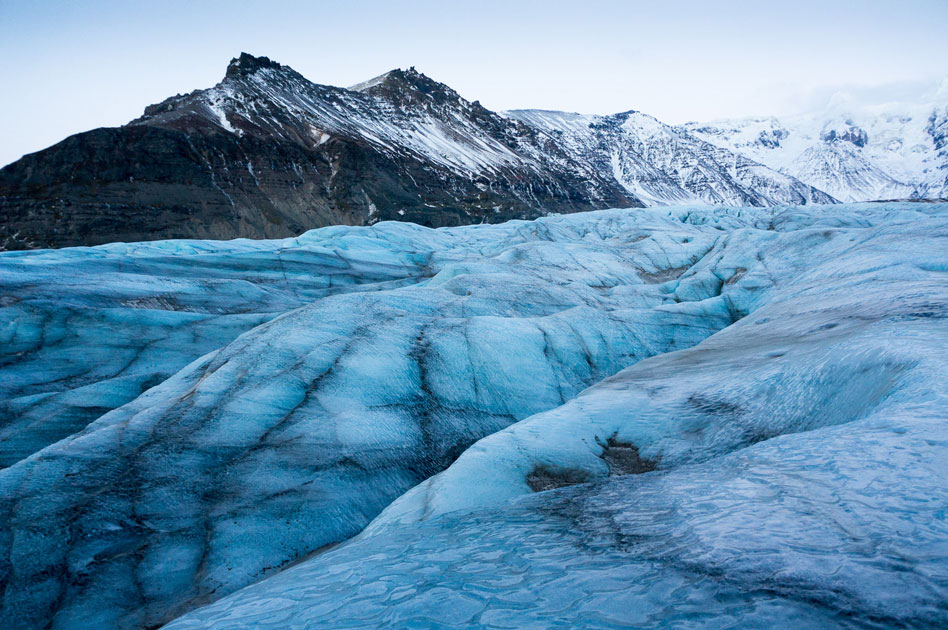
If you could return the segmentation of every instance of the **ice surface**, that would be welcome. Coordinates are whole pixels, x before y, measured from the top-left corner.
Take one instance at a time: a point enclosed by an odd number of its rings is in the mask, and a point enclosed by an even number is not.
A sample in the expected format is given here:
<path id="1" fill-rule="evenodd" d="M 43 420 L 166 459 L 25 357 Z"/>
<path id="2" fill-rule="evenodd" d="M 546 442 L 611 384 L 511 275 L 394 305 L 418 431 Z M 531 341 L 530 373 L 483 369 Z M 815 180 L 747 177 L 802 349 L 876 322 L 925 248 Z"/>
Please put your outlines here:
<path id="1" fill-rule="evenodd" d="M 4 594 L 5 626 L 146 627 L 253 581 L 317 549 L 355 535 L 395 497 L 450 463 L 467 445 L 518 420 L 562 404 L 587 386 L 644 357 L 690 346 L 732 322 L 735 316 L 717 299 L 677 298 L 664 283 L 702 259 L 724 236 L 722 225 L 742 225 L 741 210 L 719 211 L 718 224 L 694 225 L 688 209 L 636 212 L 618 210 L 500 225 L 436 230 L 389 222 L 370 228 L 327 228 L 279 243 L 164 243 L 0 256 L 34 274 L 19 284 L 28 298 L 39 277 L 56 293 L 83 306 L 88 319 L 57 323 L 54 331 L 69 331 L 80 322 L 91 329 L 60 349 L 41 335 L 35 359 L 13 357 L 6 382 L 49 388 L 49 373 L 64 362 L 82 381 L 49 398 L 55 406 L 11 429 L 21 452 L 50 441 L 46 428 L 70 435 L 0 472 L 4 536 L 0 543 L 8 577 Z M 137 340 L 153 317 L 181 317 L 173 305 L 191 305 L 180 313 L 257 310 L 269 321 L 242 333 L 236 325 L 202 343 L 175 333 L 177 319 L 157 331 L 158 346 Z M 123 406 L 115 381 L 126 375 L 121 363 L 100 368 L 96 356 L 113 354 L 99 345 L 113 338 L 118 342 L 133 337 L 149 358 L 132 372 L 162 381 Z M 123 328 L 99 323 L 101 292 L 118 294 Z M 58 410 L 118 407 L 94 421 L 60 422 Z M 230 273 L 215 291 L 204 275 Z M 174 361 L 192 363 L 166 379 Z M 18 337 L 25 327 L 14 320 L 7 328 Z M 67 258 L 80 277 L 61 273 Z M 319 297 L 337 284 L 350 291 Z M 267 278 L 280 289 L 267 299 Z M 166 357 L 160 350 L 169 344 L 179 351 Z M 55 287 L 57 273 L 70 287 Z M 271 320 L 272 309 L 288 311 Z"/>
<path id="2" fill-rule="evenodd" d="M 402 497 L 360 537 L 169 624 L 168 629 L 419 627 L 795 627 L 944 627 L 948 622 L 948 488 L 948 390 L 944 352 L 948 331 L 948 206 L 876 206 L 824 216 L 792 209 L 777 213 L 770 224 L 733 231 L 670 286 L 674 294 L 701 294 L 709 273 L 719 278 L 733 307 L 749 309 L 746 317 L 694 347 L 642 361 L 595 386 L 559 408 L 533 416 L 478 442 L 442 473 Z M 528 480 L 539 475 L 572 486 L 533 494 Z"/>
<path id="3" fill-rule="evenodd" d="M 944 551 L 948 549 L 944 361 L 948 304 L 948 204 L 866 204 L 758 209 L 681 207 L 606 211 L 503 224 L 434 230 L 403 223 L 327 228 L 281 242 L 175 242 L 0 255 L 0 262 L 22 274 L 20 301 L 40 295 L 39 285 L 87 310 L 92 331 L 25 370 L 11 354 L 2 383 L 94 353 L 105 338 L 135 335 L 155 315 L 249 311 L 265 322 L 219 335 L 216 348 L 172 336 L 182 369 L 154 364 L 162 381 L 79 429 L 0 472 L 0 564 L 3 628 L 142 628 L 158 625 L 209 601 L 225 598 L 176 621 L 170 627 L 552 626 L 690 625 L 789 626 L 936 624 L 946 621 Z M 113 329 L 91 317 L 116 305 L 124 327 Z M 101 394 L 70 386 L 62 409 Z M 108 390 L 122 373 L 109 367 L 95 383 Z M 367 532 L 335 549 L 305 557 L 357 534 L 389 505 Z M 298 559 L 299 565 L 233 594 Z M 226 275 L 218 293 L 206 275 Z M 73 331 L 67 321 L 49 330 Z"/>
<path id="4" fill-rule="evenodd" d="M 205 353 L 225 345 L 240 334 L 282 313 L 332 293 L 381 289 L 416 281 L 426 274 L 423 259 L 410 252 L 383 249 L 370 243 L 355 250 L 339 249 L 346 239 L 338 239 L 325 246 L 300 240 L 218 243 L 195 241 L 170 241 L 36 252 L 11 252 L 0 255 L 0 466 L 5 467 L 77 431 L 101 415 L 128 402 Z"/>
<path id="5" fill-rule="evenodd" d="M 908 373 L 919 374 L 925 364 L 937 375 L 948 328 L 940 321 L 948 312 L 948 242 L 944 228 L 925 221 L 906 220 L 875 228 L 782 230 L 762 243 L 741 231 L 728 238 L 680 279 L 673 295 L 692 296 L 695 285 L 704 290 L 705 266 L 711 266 L 712 277 L 722 278 L 731 309 L 753 313 L 695 348 L 647 360 L 600 383 L 563 406 L 499 432 L 471 447 L 452 467 L 409 492 L 386 511 L 369 530 L 393 521 L 408 521 L 462 508 L 469 508 L 531 492 L 526 477 L 537 469 L 579 471 L 578 476 L 593 479 L 616 473 L 608 463 L 608 441 L 634 446 L 636 455 L 661 470 L 712 458 L 776 436 L 861 419 L 879 404 L 894 404 L 896 392 L 916 403 L 941 390 L 940 383 L 925 381 L 921 389 L 908 389 Z M 764 297 L 746 289 L 775 285 Z"/>

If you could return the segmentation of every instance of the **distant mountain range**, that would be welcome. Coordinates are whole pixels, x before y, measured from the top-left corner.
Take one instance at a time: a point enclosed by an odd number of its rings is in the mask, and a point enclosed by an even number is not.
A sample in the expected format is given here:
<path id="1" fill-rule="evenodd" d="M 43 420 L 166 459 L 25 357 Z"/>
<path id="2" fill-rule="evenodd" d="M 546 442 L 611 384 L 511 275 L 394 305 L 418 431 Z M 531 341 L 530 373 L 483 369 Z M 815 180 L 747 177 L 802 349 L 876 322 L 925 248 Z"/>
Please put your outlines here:
<path id="1" fill-rule="evenodd" d="M 897 198 L 948 197 L 948 106 L 832 118 L 754 119 L 670 126 L 635 110 L 608 116 L 530 110 L 493 112 L 413 69 L 395 70 L 348 89 L 314 84 L 287 66 L 245 53 L 230 62 L 223 81 L 211 88 L 173 97 L 146 108 L 143 116 L 121 127 L 97 129 L 75 135 L 0 169 L 0 249 L 22 249 L 170 238 L 286 237 L 331 224 L 365 225 L 384 220 L 405 220 L 436 227 L 508 220 L 605 208 L 691 203 L 763 206 Z"/>
<path id="2" fill-rule="evenodd" d="M 948 106 L 895 104 L 887 106 L 855 108 L 832 108 L 827 111 L 784 118 L 750 118 L 701 124 L 689 123 L 679 128 L 724 149 L 739 153 L 821 190 L 844 202 L 876 200 L 942 198 L 948 197 Z"/>

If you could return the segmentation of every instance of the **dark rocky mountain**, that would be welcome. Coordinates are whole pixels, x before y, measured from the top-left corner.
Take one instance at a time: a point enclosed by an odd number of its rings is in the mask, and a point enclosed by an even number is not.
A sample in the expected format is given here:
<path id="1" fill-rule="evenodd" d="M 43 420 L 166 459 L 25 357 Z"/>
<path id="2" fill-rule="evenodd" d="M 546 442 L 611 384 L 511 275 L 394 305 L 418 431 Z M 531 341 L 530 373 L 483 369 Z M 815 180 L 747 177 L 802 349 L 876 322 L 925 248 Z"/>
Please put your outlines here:
<path id="1" fill-rule="evenodd" d="M 311 83 L 289 67 L 245 54 L 230 63 L 225 79 L 215 87 L 173 97 L 147 108 L 143 116 L 122 127 L 98 129 L 72 136 L 54 146 L 24 158 L 0 171 L 0 239 L 7 249 L 169 238 L 286 237 L 329 224 L 366 224 L 389 218 L 437 226 L 537 217 L 546 212 L 568 212 L 640 203 L 617 183 L 605 178 L 579 176 L 568 158 L 539 143 L 532 129 L 463 99 L 455 91 L 413 70 L 394 70 L 353 91 Z"/>
<path id="2" fill-rule="evenodd" d="M 143 116 L 121 127 L 82 132 L 0 169 L 0 249 L 55 247 L 170 238 L 270 238 L 292 236 L 312 228 L 335 224 L 362 225 L 384 220 L 403 220 L 433 226 L 494 222 L 610 207 L 691 201 L 760 205 L 834 201 L 823 193 L 750 160 L 653 121 L 662 127 L 662 142 L 647 148 L 627 133 L 611 133 L 604 141 L 594 119 L 578 121 L 596 146 L 592 155 L 587 145 L 522 115 L 494 113 L 413 69 L 395 70 L 349 89 L 314 84 L 287 66 L 245 53 L 229 64 L 224 80 L 212 88 L 179 95 L 146 108 Z M 637 170 L 647 173 L 647 186 L 628 174 Z"/>

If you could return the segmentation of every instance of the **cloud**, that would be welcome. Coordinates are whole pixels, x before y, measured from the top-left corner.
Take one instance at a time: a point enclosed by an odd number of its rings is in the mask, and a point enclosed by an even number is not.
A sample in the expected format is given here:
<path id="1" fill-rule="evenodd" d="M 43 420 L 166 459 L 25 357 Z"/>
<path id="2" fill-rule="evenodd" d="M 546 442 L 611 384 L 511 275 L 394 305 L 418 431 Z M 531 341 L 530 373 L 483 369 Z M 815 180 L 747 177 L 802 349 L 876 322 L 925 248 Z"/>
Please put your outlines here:
<path id="1" fill-rule="evenodd" d="M 821 86 L 813 89 L 806 98 L 806 108 L 813 111 L 826 109 L 835 110 L 858 107 L 884 105 L 896 103 L 917 104 L 945 104 L 948 100 L 948 77 L 938 80 L 892 82 L 874 85 L 857 85 Z"/>

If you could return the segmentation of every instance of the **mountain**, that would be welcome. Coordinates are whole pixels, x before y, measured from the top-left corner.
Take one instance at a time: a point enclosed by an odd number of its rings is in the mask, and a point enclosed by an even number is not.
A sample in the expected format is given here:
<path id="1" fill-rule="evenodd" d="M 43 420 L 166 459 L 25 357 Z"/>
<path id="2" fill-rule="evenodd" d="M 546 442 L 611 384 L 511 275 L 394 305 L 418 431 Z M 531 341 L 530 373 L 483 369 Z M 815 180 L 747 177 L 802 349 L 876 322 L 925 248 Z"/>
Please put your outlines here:
<path id="1" fill-rule="evenodd" d="M 826 192 L 842 201 L 890 199 L 935 199 L 948 197 L 948 106 L 936 104 L 896 104 L 855 108 L 835 104 L 823 111 L 782 118 L 768 117 L 718 121 L 709 123 L 690 123 L 676 128 L 683 132 L 690 133 L 723 149 L 736 152 Z"/>
<path id="2" fill-rule="evenodd" d="M 230 62 L 224 79 L 212 88 L 179 95 L 146 108 L 143 116 L 121 127 L 83 132 L 0 169 L 0 248 L 18 249 L 171 238 L 291 237 L 311 228 L 335 224 L 364 225 L 383 220 L 405 220 L 433 227 L 509 220 L 603 208 L 689 202 L 765 205 L 833 201 L 831 197 L 738 154 L 634 112 L 605 117 L 533 112 L 495 113 L 413 69 L 395 70 L 348 89 L 314 84 L 286 65 L 245 53 Z"/>
<path id="3" fill-rule="evenodd" d="M 590 172 L 611 175 L 629 192 L 649 205 L 704 203 L 720 205 L 767 206 L 783 203 L 834 203 L 832 197 L 791 177 L 777 172 L 739 153 L 719 147 L 685 130 L 671 127 L 646 114 L 630 111 L 609 116 L 587 115 L 535 110 L 507 111 L 512 117 L 529 125 L 580 163 L 591 166 Z"/>
<path id="4" fill-rule="evenodd" d="M 119 240 L 191 237 L 221 238 L 294 236 L 308 229 L 333 224 L 369 224 L 386 218 L 439 226 L 535 217 L 547 212 L 572 212 L 606 207 L 642 205 L 612 179 L 584 173 L 553 147 L 541 147 L 532 129 L 490 111 L 412 69 L 395 70 L 351 90 L 314 84 L 287 66 L 243 53 L 229 64 L 224 80 L 212 88 L 174 97 L 146 109 L 143 116 L 122 127 L 77 134 L 48 149 L 25 157 L 0 171 L 2 234 L 7 248 L 88 244 Z"/>

